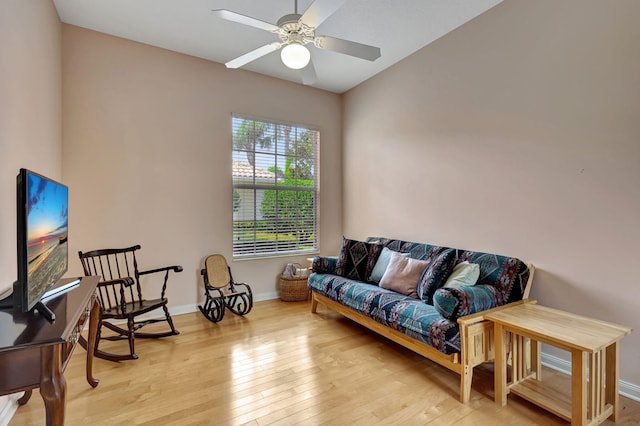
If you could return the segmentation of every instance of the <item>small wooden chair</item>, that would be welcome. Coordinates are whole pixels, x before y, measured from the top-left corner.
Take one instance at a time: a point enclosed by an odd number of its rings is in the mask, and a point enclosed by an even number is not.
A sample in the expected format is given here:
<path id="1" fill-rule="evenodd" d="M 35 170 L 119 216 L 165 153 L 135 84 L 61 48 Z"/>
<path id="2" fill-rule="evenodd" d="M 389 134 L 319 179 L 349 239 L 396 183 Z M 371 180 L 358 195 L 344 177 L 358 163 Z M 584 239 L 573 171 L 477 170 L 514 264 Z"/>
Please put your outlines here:
<path id="1" fill-rule="evenodd" d="M 203 306 L 199 306 L 200 310 L 206 318 L 215 323 L 223 319 L 226 308 L 238 315 L 242 316 L 248 313 L 252 309 L 253 303 L 252 291 L 249 285 L 245 283 L 236 283 L 233 279 L 230 268 L 223 255 L 215 254 L 206 258 L 205 263 L 205 268 L 201 270 L 204 282 L 206 300 Z"/>
<path id="2" fill-rule="evenodd" d="M 142 248 L 139 244 L 131 247 L 119 249 L 102 249 L 78 253 L 86 276 L 95 275 L 101 275 L 102 281 L 98 284 L 97 295 L 100 307 L 100 319 L 94 352 L 95 356 L 112 361 L 119 361 L 139 358 L 134 349 L 135 338 L 156 338 L 180 334 L 175 328 L 167 306 L 168 300 L 165 295 L 169 271 L 180 272 L 184 269 L 180 266 L 171 266 L 144 271 L 139 271 L 136 256 L 136 251 Z M 159 299 L 143 299 L 140 281 L 141 276 L 164 272 L 164 279 Z M 99 349 L 99 340 L 124 340 L 128 340 L 129 346 L 129 354 L 113 354 Z M 145 325 L 166 321 L 170 330 L 156 333 L 141 333 L 137 331 Z M 164 318 L 156 318 L 136 321 L 136 317 L 161 308 L 164 313 Z M 113 331 L 117 335 L 102 336 L 101 330 L 103 326 Z M 111 320 L 126 320 L 126 329 L 114 324 Z M 81 337 L 79 342 L 87 350 L 87 341 Z"/>

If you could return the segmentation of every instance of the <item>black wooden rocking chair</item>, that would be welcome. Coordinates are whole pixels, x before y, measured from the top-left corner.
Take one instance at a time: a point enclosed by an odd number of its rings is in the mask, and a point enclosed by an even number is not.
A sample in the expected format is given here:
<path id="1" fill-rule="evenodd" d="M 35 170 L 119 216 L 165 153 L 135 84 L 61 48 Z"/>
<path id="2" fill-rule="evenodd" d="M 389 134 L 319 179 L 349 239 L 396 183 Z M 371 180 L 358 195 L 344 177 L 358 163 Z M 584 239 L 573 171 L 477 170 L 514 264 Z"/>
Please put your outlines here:
<path id="1" fill-rule="evenodd" d="M 205 264 L 205 268 L 201 270 L 204 282 L 206 300 L 204 304 L 198 307 L 206 318 L 215 323 L 223 319 L 225 311 L 225 308 L 238 315 L 243 316 L 251 311 L 253 304 L 252 292 L 249 285 L 245 283 L 236 283 L 233 279 L 230 268 L 223 255 L 216 254 L 206 257 Z"/>
<path id="2" fill-rule="evenodd" d="M 86 252 L 78 252 L 86 276 L 93 275 L 101 275 L 102 281 L 98 284 L 97 295 L 100 307 L 100 317 L 94 355 L 101 358 L 113 361 L 129 360 L 138 358 L 134 348 L 135 338 L 156 338 L 180 334 L 175 328 L 167 306 L 168 300 L 165 295 L 169 271 L 180 272 L 184 269 L 180 266 L 171 266 L 145 271 L 139 271 L 135 252 L 140 249 L 140 244 L 132 247 L 120 249 L 103 249 Z M 143 298 L 140 282 L 140 276 L 164 272 L 164 280 L 160 294 L 160 298 L 147 300 Z M 113 341 L 127 339 L 129 346 L 129 354 L 113 354 L 99 349 L 99 340 L 108 340 Z M 163 321 L 167 321 L 170 330 L 156 333 L 141 333 L 137 331 L 146 325 Z M 136 321 L 136 317 L 161 308 L 164 312 L 164 318 L 156 318 Z M 115 335 L 103 336 L 101 332 L 103 326 L 116 333 Z M 112 320 L 126 320 L 126 329 L 116 325 Z M 87 350 L 87 341 L 81 337 L 80 344 Z"/>

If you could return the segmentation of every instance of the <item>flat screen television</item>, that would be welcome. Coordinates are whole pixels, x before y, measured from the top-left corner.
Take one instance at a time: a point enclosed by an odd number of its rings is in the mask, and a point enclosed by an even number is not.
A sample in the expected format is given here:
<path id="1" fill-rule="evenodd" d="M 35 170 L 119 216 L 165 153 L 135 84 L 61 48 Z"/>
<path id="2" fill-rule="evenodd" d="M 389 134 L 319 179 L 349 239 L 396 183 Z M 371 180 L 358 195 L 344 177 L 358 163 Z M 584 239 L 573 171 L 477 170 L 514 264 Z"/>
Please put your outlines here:
<path id="1" fill-rule="evenodd" d="M 14 311 L 28 312 L 35 308 L 42 314 L 49 317 L 52 313 L 41 303 L 41 299 L 47 290 L 57 282 L 68 270 L 68 187 L 58 182 L 28 170 L 22 168 L 17 177 L 17 280 L 14 284 L 13 293 Z"/>

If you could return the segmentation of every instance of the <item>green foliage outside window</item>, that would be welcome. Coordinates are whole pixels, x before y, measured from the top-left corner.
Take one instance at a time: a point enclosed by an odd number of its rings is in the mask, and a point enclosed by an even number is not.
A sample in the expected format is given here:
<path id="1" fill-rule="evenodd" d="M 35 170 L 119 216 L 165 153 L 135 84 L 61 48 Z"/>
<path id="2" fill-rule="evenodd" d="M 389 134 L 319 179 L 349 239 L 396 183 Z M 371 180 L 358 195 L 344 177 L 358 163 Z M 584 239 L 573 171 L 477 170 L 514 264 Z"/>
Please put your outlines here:
<path id="1" fill-rule="evenodd" d="M 236 212 L 239 210 L 241 202 L 241 198 L 240 194 L 237 189 L 234 189 L 233 192 L 233 211 Z"/>
<path id="2" fill-rule="evenodd" d="M 272 222 L 278 231 L 293 234 L 301 245 L 313 238 L 315 227 L 315 190 L 284 190 L 266 190 L 261 205 L 261 213 L 263 218 Z M 308 132 L 304 132 L 299 140 L 294 142 L 289 148 L 287 154 L 288 158 L 284 172 L 284 179 L 277 185 L 284 187 L 314 187 L 313 167 L 315 162 L 315 149 L 312 136 Z"/>

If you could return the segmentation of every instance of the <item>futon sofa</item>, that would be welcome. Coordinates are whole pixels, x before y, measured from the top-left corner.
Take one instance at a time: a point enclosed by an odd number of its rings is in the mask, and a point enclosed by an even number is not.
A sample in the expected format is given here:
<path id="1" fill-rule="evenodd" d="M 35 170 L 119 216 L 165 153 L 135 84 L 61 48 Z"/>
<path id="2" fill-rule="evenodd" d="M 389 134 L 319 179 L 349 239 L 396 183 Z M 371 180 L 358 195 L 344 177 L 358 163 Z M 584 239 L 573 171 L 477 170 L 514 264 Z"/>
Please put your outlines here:
<path id="1" fill-rule="evenodd" d="M 313 271 L 308 280 L 312 298 L 312 312 L 316 314 L 319 303 L 461 375 L 460 400 L 465 403 L 469 400 L 474 366 L 494 359 L 493 324 L 483 318 L 486 313 L 513 303 L 526 303 L 534 274 L 534 267 L 516 258 L 492 254 L 371 236 L 365 241 L 343 240 L 339 258 L 315 256 L 312 265 Z M 404 295 L 371 282 L 371 274 L 384 247 L 399 255 L 424 261 L 429 265 L 422 274 L 418 283 L 419 295 Z M 480 266 L 477 282 L 470 286 L 442 287 L 453 269 L 463 261 Z"/>

